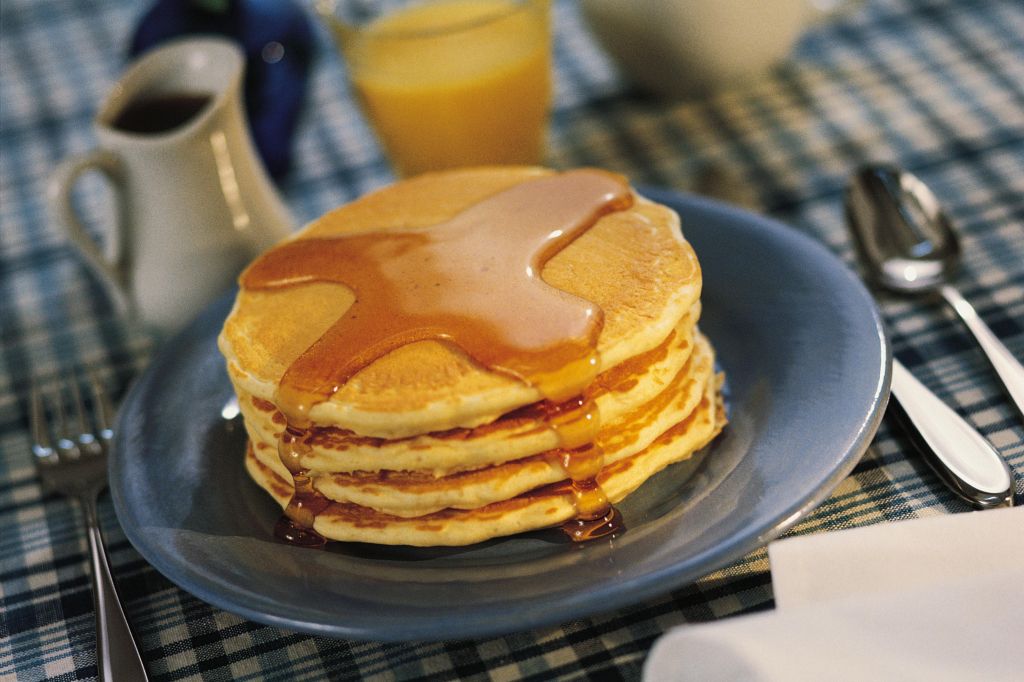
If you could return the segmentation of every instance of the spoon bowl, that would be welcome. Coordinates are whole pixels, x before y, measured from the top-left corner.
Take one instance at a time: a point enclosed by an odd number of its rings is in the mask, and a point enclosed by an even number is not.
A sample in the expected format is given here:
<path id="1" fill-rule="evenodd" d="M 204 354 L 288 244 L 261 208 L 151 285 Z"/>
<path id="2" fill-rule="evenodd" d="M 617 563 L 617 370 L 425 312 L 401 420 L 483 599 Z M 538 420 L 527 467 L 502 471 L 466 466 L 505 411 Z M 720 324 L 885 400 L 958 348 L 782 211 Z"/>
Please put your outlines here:
<path id="1" fill-rule="evenodd" d="M 900 293 L 917 293 L 935 290 L 953 275 L 959 263 L 961 250 L 958 239 L 949 220 L 935 196 L 927 186 L 913 174 L 888 165 L 862 167 L 853 177 L 847 194 L 846 209 L 855 244 L 866 267 L 869 278 L 882 287 Z"/>

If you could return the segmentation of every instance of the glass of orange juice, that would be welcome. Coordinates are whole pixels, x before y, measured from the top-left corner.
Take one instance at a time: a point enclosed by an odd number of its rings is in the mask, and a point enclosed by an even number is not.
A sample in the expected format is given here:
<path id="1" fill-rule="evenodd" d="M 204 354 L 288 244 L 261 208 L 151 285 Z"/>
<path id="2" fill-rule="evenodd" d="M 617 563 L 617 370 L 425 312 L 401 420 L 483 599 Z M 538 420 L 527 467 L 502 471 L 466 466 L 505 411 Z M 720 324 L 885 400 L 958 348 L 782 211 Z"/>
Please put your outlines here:
<path id="1" fill-rule="evenodd" d="M 317 10 L 327 20 L 343 54 L 356 95 L 396 172 L 403 176 L 458 166 L 501 164 L 538 164 L 542 161 L 551 94 L 551 57 L 550 0 L 433 0 L 425 2 L 362 3 L 336 0 L 321 2 Z"/>

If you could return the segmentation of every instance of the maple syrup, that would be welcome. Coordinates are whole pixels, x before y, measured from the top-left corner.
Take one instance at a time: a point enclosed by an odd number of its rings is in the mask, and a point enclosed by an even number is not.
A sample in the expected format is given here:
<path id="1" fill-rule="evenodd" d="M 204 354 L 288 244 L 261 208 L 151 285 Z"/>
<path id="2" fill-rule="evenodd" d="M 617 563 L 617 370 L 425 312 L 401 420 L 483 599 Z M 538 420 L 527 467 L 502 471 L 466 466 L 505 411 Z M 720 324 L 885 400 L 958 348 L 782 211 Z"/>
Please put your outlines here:
<path id="1" fill-rule="evenodd" d="M 621 520 L 595 480 L 605 458 L 594 441 L 601 422 L 594 402 L 582 396 L 601 369 L 597 340 L 603 325 L 603 312 L 598 305 L 548 285 L 539 277 L 545 263 L 607 213 L 630 207 L 633 196 L 624 178 L 597 170 L 578 170 L 523 182 L 474 204 L 447 221 L 423 228 L 289 241 L 264 254 L 240 276 L 243 289 L 265 290 L 317 282 L 342 283 L 355 293 L 355 302 L 324 334 L 287 367 L 274 398 L 287 423 L 278 443 L 281 461 L 293 475 L 296 490 L 275 535 L 284 540 L 308 546 L 315 518 L 330 502 L 314 488 L 301 460 L 309 450 L 310 410 L 336 393 L 355 373 L 394 349 L 426 339 L 452 343 L 488 369 L 527 381 L 544 396 L 543 407 L 559 440 L 562 465 L 570 479 L 577 518 L 565 526 L 572 539 L 591 539 L 622 529 Z"/>
<path id="2" fill-rule="evenodd" d="M 186 124 L 202 112 L 213 99 L 213 94 L 207 93 L 174 92 L 155 95 L 130 102 L 118 113 L 111 126 L 126 132 L 141 134 L 161 134 L 169 132 Z"/>
<path id="3" fill-rule="evenodd" d="M 621 517 L 613 508 L 597 481 L 597 477 L 604 465 L 604 451 L 596 439 L 601 425 L 598 407 L 593 399 L 582 394 L 567 401 L 555 404 L 547 401 L 528 406 L 517 412 L 545 422 L 553 429 L 560 445 L 549 454 L 569 477 L 565 491 L 571 494 L 576 513 L 575 518 L 564 524 L 562 530 L 572 539 L 578 541 L 593 539 L 625 530 Z"/>
<path id="4" fill-rule="evenodd" d="M 294 521 L 286 515 L 282 515 L 275 525 L 274 530 L 274 537 L 290 545 L 307 548 L 321 548 L 325 546 L 327 540 L 312 528 L 303 526 Z"/>

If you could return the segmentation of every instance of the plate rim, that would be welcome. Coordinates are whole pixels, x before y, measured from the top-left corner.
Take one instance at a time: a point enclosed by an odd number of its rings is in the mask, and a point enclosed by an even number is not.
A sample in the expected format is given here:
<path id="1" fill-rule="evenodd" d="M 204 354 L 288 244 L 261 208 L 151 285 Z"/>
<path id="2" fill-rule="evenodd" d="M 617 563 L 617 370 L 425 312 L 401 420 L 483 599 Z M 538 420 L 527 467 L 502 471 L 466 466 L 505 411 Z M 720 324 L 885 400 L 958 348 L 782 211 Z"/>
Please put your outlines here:
<path id="1" fill-rule="evenodd" d="M 255 593 L 236 587 L 226 591 L 190 565 L 184 566 L 147 541 L 143 528 L 134 523 L 127 498 L 120 486 L 116 470 L 125 450 L 123 440 L 125 415 L 140 398 L 148 378 L 193 329 L 201 328 L 205 319 L 215 315 L 233 293 L 229 292 L 205 309 L 195 320 L 160 349 L 148 368 L 133 382 L 117 415 L 114 447 L 109 464 L 110 490 L 117 518 L 128 540 L 149 564 L 181 589 L 214 606 L 257 622 L 319 636 L 384 641 L 403 641 L 482 638 L 543 627 L 627 606 L 675 590 L 748 554 L 787 531 L 831 495 L 840 482 L 848 476 L 871 443 L 884 414 L 889 395 L 892 350 L 878 307 L 859 278 L 831 251 L 811 236 L 771 218 L 710 199 L 665 188 L 639 186 L 636 191 L 646 198 L 668 205 L 675 210 L 701 210 L 734 222 L 756 223 L 757 228 L 767 230 L 773 239 L 791 240 L 847 273 L 847 283 L 856 289 L 868 307 L 880 353 L 880 366 L 871 399 L 871 409 L 864 417 L 849 449 L 839 457 L 839 463 L 813 492 L 793 501 L 767 522 L 731 535 L 727 539 L 681 561 L 620 581 L 597 586 L 593 591 L 559 596 L 556 605 L 517 603 L 515 623 L 500 617 L 507 614 L 500 602 L 485 604 L 471 613 L 460 614 L 459 628 L 443 628 L 430 619 L 398 619 L 386 628 L 323 622 L 271 613 L 250 605 Z"/>

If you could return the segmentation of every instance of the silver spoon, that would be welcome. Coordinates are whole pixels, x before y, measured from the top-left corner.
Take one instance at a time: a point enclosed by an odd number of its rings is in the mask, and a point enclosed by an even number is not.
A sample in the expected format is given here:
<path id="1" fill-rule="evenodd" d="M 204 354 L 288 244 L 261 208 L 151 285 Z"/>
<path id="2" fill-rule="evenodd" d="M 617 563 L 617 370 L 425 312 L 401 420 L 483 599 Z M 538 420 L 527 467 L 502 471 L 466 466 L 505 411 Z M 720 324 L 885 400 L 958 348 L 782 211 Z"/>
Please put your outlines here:
<path id="1" fill-rule="evenodd" d="M 1024 417 L 1024 368 L 982 320 L 969 302 L 948 282 L 959 261 L 960 246 L 952 227 L 935 196 L 923 182 L 908 172 L 886 165 L 863 167 L 854 177 L 847 196 L 847 211 L 855 240 L 872 279 L 880 285 L 898 293 L 937 291 L 955 311 L 977 340 L 1020 414 Z"/>
<path id="2" fill-rule="evenodd" d="M 846 195 L 847 218 L 859 251 L 873 279 L 887 288 L 903 292 L 914 292 L 938 287 L 948 300 L 964 301 L 954 288 L 944 283 L 944 278 L 959 259 L 959 245 L 933 194 L 914 176 L 886 166 L 870 166 L 859 171 L 852 180 Z M 1013 505 L 1014 476 L 1007 463 L 984 437 L 915 378 L 898 360 L 894 359 L 891 389 L 895 414 L 927 461 L 952 491 L 979 509 Z M 1005 356 L 997 369 L 1015 360 L 985 326 L 982 345 L 998 344 Z M 1012 395 L 1019 409 L 1024 403 L 1024 392 Z M 974 313 L 968 327 L 983 325 Z M 1018 362 L 1017 389 L 1024 372 Z M 963 308 L 953 305 L 963 317 Z"/>

